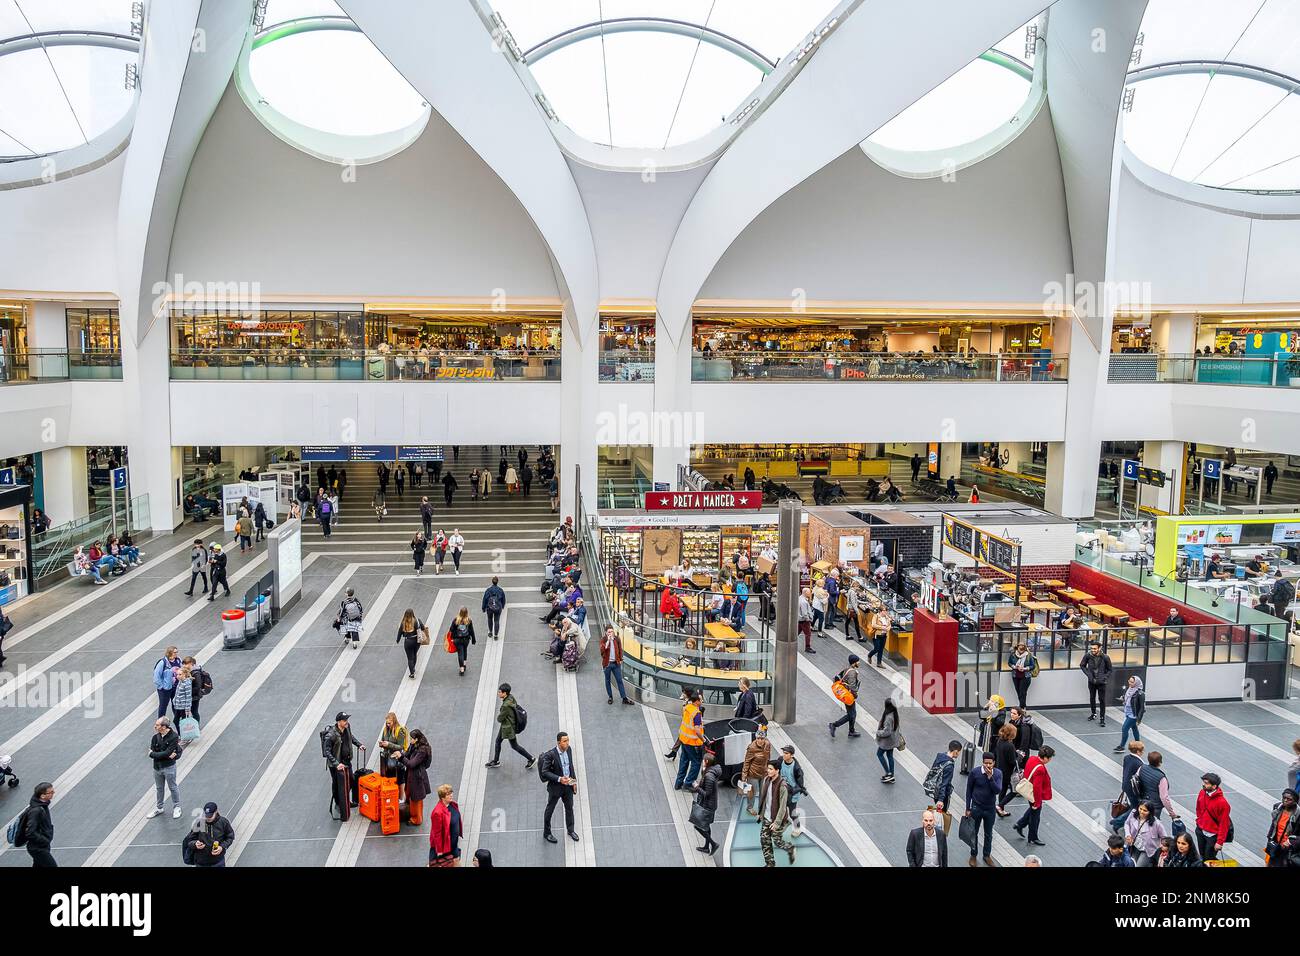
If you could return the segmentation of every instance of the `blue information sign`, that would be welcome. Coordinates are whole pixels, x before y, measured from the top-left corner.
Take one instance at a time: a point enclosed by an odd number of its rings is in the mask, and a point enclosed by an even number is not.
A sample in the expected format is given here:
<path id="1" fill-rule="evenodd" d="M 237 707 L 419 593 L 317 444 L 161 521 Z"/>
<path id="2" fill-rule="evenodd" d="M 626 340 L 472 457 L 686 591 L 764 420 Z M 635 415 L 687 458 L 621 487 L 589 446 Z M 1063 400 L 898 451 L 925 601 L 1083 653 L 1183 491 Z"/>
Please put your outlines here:
<path id="1" fill-rule="evenodd" d="M 1202 463 L 1202 472 L 1205 479 L 1217 479 L 1221 478 L 1222 460 L 1206 459 Z"/>
<path id="2" fill-rule="evenodd" d="M 361 446 L 351 446 L 349 461 L 396 461 L 397 449 L 395 445 L 363 445 Z"/>
<path id="3" fill-rule="evenodd" d="M 1123 477 L 1128 480 L 1137 480 L 1140 474 L 1138 474 L 1140 465 L 1138 461 L 1125 459 L 1122 463 L 1122 469 Z"/>
<path id="4" fill-rule="evenodd" d="M 347 461 L 349 456 L 349 446 L 301 446 L 301 457 L 303 461 L 313 461 L 330 462 Z"/>
<path id="5" fill-rule="evenodd" d="M 398 447 L 396 460 L 404 462 L 409 461 L 444 461 L 443 445 L 406 445 Z"/>
<path id="6" fill-rule="evenodd" d="M 340 446 L 302 446 L 301 453 L 302 461 L 327 462 L 366 461 L 397 461 L 397 447 L 393 445 Z"/>
<path id="7" fill-rule="evenodd" d="M 15 484 L 15 470 L 12 466 L 8 468 L 0 469 L 0 486 Z"/>
<path id="8" fill-rule="evenodd" d="M 116 491 L 125 490 L 127 485 L 127 469 L 124 467 L 119 467 L 112 470 L 111 475 L 111 480 L 112 488 Z"/>

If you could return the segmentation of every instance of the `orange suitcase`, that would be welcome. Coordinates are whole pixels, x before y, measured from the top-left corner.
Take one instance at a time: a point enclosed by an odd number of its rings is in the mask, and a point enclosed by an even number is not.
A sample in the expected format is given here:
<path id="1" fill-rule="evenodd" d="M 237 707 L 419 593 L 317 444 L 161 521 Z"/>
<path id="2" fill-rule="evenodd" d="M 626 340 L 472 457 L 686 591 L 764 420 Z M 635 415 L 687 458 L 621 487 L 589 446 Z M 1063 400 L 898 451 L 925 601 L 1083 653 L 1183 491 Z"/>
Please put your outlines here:
<path id="1" fill-rule="evenodd" d="M 399 789 L 394 778 L 382 778 L 378 796 L 379 812 L 379 821 L 381 825 L 381 833 L 388 835 L 399 832 L 400 828 Z"/>
<path id="2" fill-rule="evenodd" d="M 384 780 L 379 774 L 372 772 L 360 777 L 357 781 L 359 812 L 367 819 L 378 822 L 380 820 L 381 790 Z"/>

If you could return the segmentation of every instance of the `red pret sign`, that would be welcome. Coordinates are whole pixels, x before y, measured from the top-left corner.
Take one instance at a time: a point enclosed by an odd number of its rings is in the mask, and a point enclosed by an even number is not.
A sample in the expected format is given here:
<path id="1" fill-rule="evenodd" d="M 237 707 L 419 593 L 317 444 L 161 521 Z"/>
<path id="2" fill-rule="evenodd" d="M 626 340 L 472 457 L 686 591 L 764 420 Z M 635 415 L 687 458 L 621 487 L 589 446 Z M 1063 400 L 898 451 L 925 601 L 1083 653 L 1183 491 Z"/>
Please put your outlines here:
<path id="1" fill-rule="evenodd" d="M 705 491 L 701 492 L 646 492 L 645 497 L 645 509 L 653 511 L 739 510 L 758 510 L 762 504 L 762 493 L 758 491 Z"/>

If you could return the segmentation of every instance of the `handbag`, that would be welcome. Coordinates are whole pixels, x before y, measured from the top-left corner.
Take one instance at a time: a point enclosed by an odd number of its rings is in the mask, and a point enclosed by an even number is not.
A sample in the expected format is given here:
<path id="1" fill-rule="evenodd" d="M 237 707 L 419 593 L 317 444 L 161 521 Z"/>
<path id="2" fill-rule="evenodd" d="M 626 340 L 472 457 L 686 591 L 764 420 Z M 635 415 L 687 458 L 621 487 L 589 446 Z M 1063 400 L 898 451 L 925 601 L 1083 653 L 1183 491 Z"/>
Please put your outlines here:
<path id="1" fill-rule="evenodd" d="M 900 751 L 906 751 L 906 741 L 901 731 L 896 732 L 897 742 L 896 749 Z"/>
<path id="2" fill-rule="evenodd" d="M 695 802 L 692 806 L 688 819 L 689 823 L 698 829 L 706 829 L 710 827 L 713 821 L 715 815 L 714 811 L 707 808 L 699 802 Z"/>
<path id="3" fill-rule="evenodd" d="M 451 654 L 456 654 L 456 649 L 450 628 L 449 627 L 444 636 L 445 646 L 446 651 Z"/>
<path id="4" fill-rule="evenodd" d="M 959 828 L 958 835 L 960 841 L 974 848 L 978 837 L 978 823 L 973 816 L 963 816 Z"/>
<path id="5" fill-rule="evenodd" d="M 182 744 L 187 744 L 199 739 L 200 735 L 200 726 L 198 720 L 192 717 L 188 716 L 180 719 L 178 723 L 178 731 L 179 739 Z"/>
<path id="6" fill-rule="evenodd" d="M 1111 815 L 1112 819 L 1127 815 L 1130 809 L 1127 794 L 1121 793 L 1118 799 L 1112 802 L 1111 809 Z"/>
<path id="7" fill-rule="evenodd" d="M 1020 780 L 1013 779 L 1013 789 L 1015 793 L 1023 798 L 1028 802 L 1032 804 L 1034 795 L 1033 786 L 1031 780 L 1027 777 L 1020 775 Z"/>
<path id="8" fill-rule="evenodd" d="M 426 625 L 421 624 L 419 628 L 419 636 L 416 642 L 420 645 L 426 646 L 431 643 L 431 639 L 429 630 Z"/>

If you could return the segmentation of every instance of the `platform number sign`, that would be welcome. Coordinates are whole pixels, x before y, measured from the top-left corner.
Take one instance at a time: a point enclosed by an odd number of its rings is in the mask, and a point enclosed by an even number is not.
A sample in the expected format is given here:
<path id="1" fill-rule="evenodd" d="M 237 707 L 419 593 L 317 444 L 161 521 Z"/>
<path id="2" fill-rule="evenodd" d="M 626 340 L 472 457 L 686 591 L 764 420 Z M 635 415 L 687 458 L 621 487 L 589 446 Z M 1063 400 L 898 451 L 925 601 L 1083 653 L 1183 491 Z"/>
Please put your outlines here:
<path id="1" fill-rule="evenodd" d="M 1204 459 L 1202 465 L 1202 472 L 1205 479 L 1220 479 L 1222 470 L 1222 461 L 1214 459 Z"/>
<path id="2" fill-rule="evenodd" d="M 1122 474 L 1125 479 L 1134 481 L 1138 480 L 1138 476 L 1140 465 L 1138 461 L 1125 459 L 1122 463 Z"/>
<path id="3" fill-rule="evenodd" d="M 111 481 L 112 479 L 112 487 L 114 491 L 122 491 L 126 489 L 127 483 L 127 469 L 123 467 L 112 469 Z"/>
<path id="4" fill-rule="evenodd" d="M 0 469 L 0 486 L 11 486 L 15 484 L 15 469 L 11 467 Z"/>

